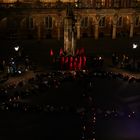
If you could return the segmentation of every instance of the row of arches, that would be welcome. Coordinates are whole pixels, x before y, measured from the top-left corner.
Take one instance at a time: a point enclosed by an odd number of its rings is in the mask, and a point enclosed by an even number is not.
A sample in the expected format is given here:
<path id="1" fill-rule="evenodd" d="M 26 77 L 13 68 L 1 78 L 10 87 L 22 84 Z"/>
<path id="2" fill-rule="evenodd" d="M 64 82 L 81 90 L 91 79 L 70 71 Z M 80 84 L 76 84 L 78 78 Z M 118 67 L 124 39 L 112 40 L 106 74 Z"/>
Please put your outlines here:
<path id="1" fill-rule="evenodd" d="M 1 35 L 4 37 L 8 37 L 13 35 L 11 34 L 17 34 L 17 36 L 25 38 L 38 38 L 38 36 L 41 38 L 48 38 L 52 37 L 57 38 L 58 36 L 63 37 L 64 27 L 63 21 L 64 17 L 63 16 L 59 17 L 50 15 L 45 16 L 37 16 L 33 15 L 35 16 L 24 16 L 6 17 L 2 18 L 0 22 L 0 29 Z M 100 15 L 99 19 L 97 21 L 97 18 L 94 14 L 93 16 L 81 15 L 81 18 L 77 19 L 77 21 L 75 27 L 75 32 L 80 32 L 80 37 L 91 36 L 95 36 L 95 28 L 98 24 L 99 35 L 100 33 L 102 34 L 111 36 L 112 34 L 112 30 L 115 23 L 116 27 L 116 34 L 122 33 L 123 32 L 129 34 L 131 26 L 133 23 L 134 33 L 134 34 L 138 34 L 140 30 L 140 15 L 136 15 L 132 20 L 132 15 L 120 15 L 118 16 L 116 21 L 114 23 L 114 16 L 104 15 Z M 78 27 L 80 31 L 77 30 Z"/>
<path id="2" fill-rule="evenodd" d="M 36 18 L 36 17 L 29 16 L 27 17 L 23 17 L 9 18 L 9 20 L 7 20 L 7 25 L 12 27 L 13 28 L 18 27 L 19 22 L 20 22 L 24 19 L 26 20 L 26 24 L 27 28 L 31 29 L 35 27 L 36 23 L 34 22 L 38 22 Z M 138 15 L 134 17 L 133 21 L 131 21 L 129 16 L 118 16 L 117 19 L 116 23 L 117 27 L 122 27 L 125 23 L 125 25 L 127 24 L 131 24 L 129 23 L 133 22 L 135 27 L 140 26 L 140 15 Z M 57 25 L 58 19 L 60 23 L 61 22 L 62 26 L 63 24 L 63 18 L 60 19 L 52 16 L 51 15 L 47 15 L 49 16 L 42 17 L 42 21 L 44 25 L 45 28 L 48 29 L 53 29 L 55 22 Z M 91 24 L 95 24 L 95 22 L 93 18 L 94 17 L 88 16 L 81 16 L 80 20 L 79 18 L 80 23 L 80 27 L 83 28 L 88 28 Z M 113 24 L 113 17 L 111 16 L 102 15 L 99 20 L 98 23 L 99 23 L 99 27 L 106 27 L 109 23 L 109 25 Z M 4 19 L 5 19 L 4 17 L 1 21 Z"/>
<path id="3" fill-rule="evenodd" d="M 100 17 L 99 23 L 99 27 L 106 27 L 108 23 L 109 24 L 111 24 L 109 25 L 113 24 L 113 17 L 111 16 L 104 16 L 104 15 Z M 128 16 L 121 16 L 123 15 L 119 16 L 118 15 L 116 23 L 117 27 L 121 27 L 125 24 L 130 24 L 131 22 L 130 17 Z M 91 23 L 92 22 L 94 21 L 92 17 L 91 17 L 86 16 L 82 17 L 80 21 L 81 21 L 81 28 L 87 28 Z M 140 15 L 138 15 L 134 17 L 133 22 L 135 27 L 140 26 Z"/>

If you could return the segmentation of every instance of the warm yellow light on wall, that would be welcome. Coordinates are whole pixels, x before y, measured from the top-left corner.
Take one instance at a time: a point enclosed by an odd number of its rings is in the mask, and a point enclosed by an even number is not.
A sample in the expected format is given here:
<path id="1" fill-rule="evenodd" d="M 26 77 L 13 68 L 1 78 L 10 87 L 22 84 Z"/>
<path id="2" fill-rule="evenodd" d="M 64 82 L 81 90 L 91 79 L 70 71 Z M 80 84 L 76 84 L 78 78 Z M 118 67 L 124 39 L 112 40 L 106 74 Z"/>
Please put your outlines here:
<path id="1" fill-rule="evenodd" d="M 45 2 L 48 3 L 46 2 L 51 3 L 58 1 L 56 0 L 40 0 L 40 2 Z"/>
<path id="2" fill-rule="evenodd" d="M 126 16 L 126 24 L 129 24 L 130 20 L 129 16 Z"/>
<path id="3" fill-rule="evenodd" d="M 0 2 L 7 3 L 13 3 L 18 1 L 16 0 L 0 0 Z M 40 2 L 51 3 L 57 2 L 58 0 L 40 0 Z M 77 2 L 77 0 L 60 0 L 62 2 L 71 2 L 69 3 Z M 18 0 L 21 2 L 28 2 L 28 0 Z M 29 0 L 30 2 L 34 2 L 36 0 Z"/>
<path id="4" fill-rule="evenodd" d="M 3 3 L 12 3 L 17 2 L 17 0 L 3 0 Z"/>
<path id="5" fill-rule="evenodd" d="M 50 3 L 58 1 L 59 0 L 39 0 L 42 2 L 47 2 L 45 3 L 49 2 Z M 63 2 L 76 2 L 78 0 L 60 0 Z"/>
<path id="6" fill-rule="evenodd" d="M 109 23 L 111 26 L 112 22 L 112 17 L 110 15 L 109 19 Z"/>
<path id="7" fill-rule="evenodd" d="M 105 0 L 101 0 L 102 7 L 103 6 L 105 6 Z"/>

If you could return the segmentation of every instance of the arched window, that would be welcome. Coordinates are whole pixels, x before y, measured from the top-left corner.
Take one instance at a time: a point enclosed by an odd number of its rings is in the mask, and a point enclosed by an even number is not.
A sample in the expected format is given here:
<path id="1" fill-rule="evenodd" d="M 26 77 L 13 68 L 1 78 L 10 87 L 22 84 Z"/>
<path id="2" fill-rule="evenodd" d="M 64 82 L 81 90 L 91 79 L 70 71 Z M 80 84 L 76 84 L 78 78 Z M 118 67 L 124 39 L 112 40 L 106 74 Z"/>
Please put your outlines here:
<path id="1" fill-rule="evenodd" d="M 105 21 L 105 17 L 102 17 L 99 22 L 99 26 L 101 27 L 105 27 L 106 22 Z"/>
<path id="2" fill-rule="evenodd" d="M 135 25 L 136 27 L 140 25 L 140 17 L 138 16 L 136 16 L 135 19 Z"/>
<path id="3" fill-rule="evenodd" d="M 16 29 L 17 27 L 17 22 L 14 18 L 13 20 L 9 20 L 8 23 L 8 27 L 10 27 L 12 29 Z"/>
<path id="4" fill-rule="evenodd" d="M 119 0 L 114 0 L 113 4 L 114 8 L 119 8 L 121 3 L 121 1 Z"/>
<path id="5" fill-rule="evenodd" d="M 106 5 L 106 0 L 96 0 L 96 8 L 102 8 L 100 7 L 104 8 Z"/>
<path id="6" fill-rule="evenodd" d="M 132 0 L 131 3 L 131 7 L 137 7 L 138 2 L 136 1 L 138 0 Z"/>
<path id="7" fill-rule="evenodd" d="M 33 17 L 28 17 L 27 20 L 27 25 L 28 29 L 33 29 L 34 27 L 34 22 Z"/>
<path id="8" fill-rule="evenodd" d="M 45 16 L 45 28 L 48 29 L 52 29 L 53 27 L 53 21 L 51 16 L 47 16 L 46 18 Z"/>
<path id="9" fill-rule="evenodd" d="M 109 8 L 113 7 L 112 6 L 112 0 L 108 0 L 108 4 L 107 2 Z"/>
<path id="10" fill-rule="evenodd" d="M 101 0 L 96 0 L 96 8 L 101 8 Z"/>
<path id="11" fill-rule="evenodd" d="M 121 27 L 123 24 L 123 18 L 121 17 L 119 17 L 117 21 L 117 27 Z"/>
<path id="12" fill-rule="evenodd" d="M 101 6 L 104 7 L 105 7 L 106 3 L 105 4 L 105 0 L 101 0 Z"/>
<path id="13" fill-rule="evenodd" d="M 88 17 L 84 17 L 81 21 L 81 27 L 83 28 L 87 28 L 89 24 L 89 20 Z"/>
<path id="14" fill-rule="evenodd" d="M 131 0 L 126 0 L 126 7 L 131 7 Z"/>

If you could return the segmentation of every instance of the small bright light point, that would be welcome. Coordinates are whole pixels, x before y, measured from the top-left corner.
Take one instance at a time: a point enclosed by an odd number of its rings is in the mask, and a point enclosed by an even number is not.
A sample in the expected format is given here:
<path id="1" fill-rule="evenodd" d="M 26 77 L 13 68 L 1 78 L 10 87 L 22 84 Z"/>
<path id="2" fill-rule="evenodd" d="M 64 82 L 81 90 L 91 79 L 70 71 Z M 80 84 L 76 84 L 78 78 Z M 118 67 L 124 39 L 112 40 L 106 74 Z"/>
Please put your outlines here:
<path id="1" fill-rule="evenodd" d="M 15 46 L 17 47 L 14 47 L 15 51 L 18 51 L 19 50 L 19 46 Z"/>
<path id="2" fill-rule="evenodd" d="M 18 73 L 21 74 L 22 73 L 19 69 Z"/>
<path id="3" fill-rule="evenodd" d="M 78 4 L 75 4 L 76 7 L 78 7 Z"/>
<path id="4" fill-rule="evenodd" d="M 139 46 L 137 44 L 133 44 L 133 49 L 135 49 Z"/>
<path id="5" fill-rule="evenodd" d="M 87 72 L 85 71 L 87 70 L 83 70 L 83 73 Z"/>

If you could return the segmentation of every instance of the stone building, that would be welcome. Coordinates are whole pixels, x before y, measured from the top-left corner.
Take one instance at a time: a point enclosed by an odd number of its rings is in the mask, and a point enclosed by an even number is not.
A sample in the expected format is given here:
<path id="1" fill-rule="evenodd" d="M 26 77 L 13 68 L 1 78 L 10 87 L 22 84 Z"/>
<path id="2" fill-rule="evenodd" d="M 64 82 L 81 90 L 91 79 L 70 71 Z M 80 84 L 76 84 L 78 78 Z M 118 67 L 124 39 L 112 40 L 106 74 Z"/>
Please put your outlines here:
<path id="1" fill-rule="evenodd" d="M 72 8 L 74 12 L 74 17 L 76 21 L 75 26 L 77 40 L 83 37 L 92 37 L 96 39 L 101 37 L 108 36 L 113 39 L 121 37 L 128 37 L 132 38 L 133 36 L 140 35 L 140 0 L 0 0 L 0 35 L 1 39 L 43 39 L 52 38 L 63 39 L 64 33 L 64 19 L 66 15 L 66 7 L 67 3 L 71 3 Z"/>

